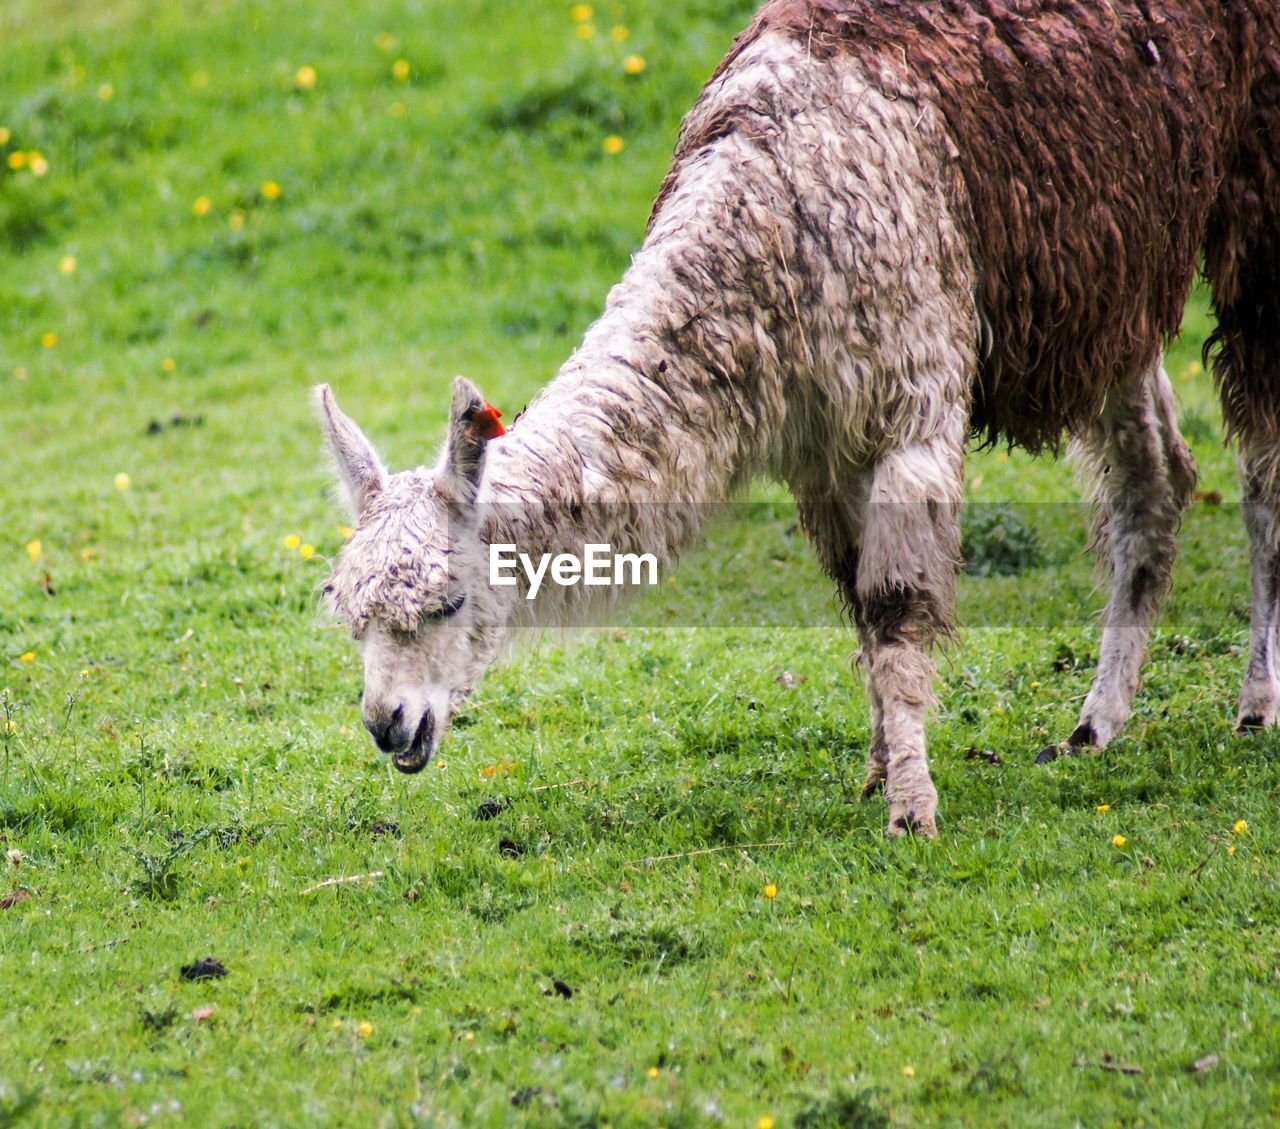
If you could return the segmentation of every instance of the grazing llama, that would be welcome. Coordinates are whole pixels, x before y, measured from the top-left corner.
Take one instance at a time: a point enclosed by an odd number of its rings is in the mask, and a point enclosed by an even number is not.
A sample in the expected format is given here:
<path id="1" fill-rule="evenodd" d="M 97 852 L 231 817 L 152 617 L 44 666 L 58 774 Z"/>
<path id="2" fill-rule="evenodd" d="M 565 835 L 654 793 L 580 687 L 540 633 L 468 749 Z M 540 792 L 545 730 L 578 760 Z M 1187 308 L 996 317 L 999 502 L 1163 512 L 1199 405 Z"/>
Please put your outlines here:
<path id="1" fill-rule="evenodd" d="M 1178 430 L 1160 347 L 1177 329 L 1201 254 L 1217 312 L 1216 371 L 1229 431 L 1239 442 L 1253 572 L 1253 627 L 1238 724 L 1254 728 L 1277 720 L 1280 567 L 1280 8 L 1271 0 L 996 0 L 772 0 L 738 39 L 687 117 L 640 250 L 577 351 L 505 435 L 474 385 L 455 381 L 446 446 L 438 466 L 392 474 L 324 385 L 316 401 L 357 526 L 326 587 L 336 611 L 364 646 L 364 724 L 402 772 L 421 770 L 513 624 L 562 616 L 568 588 L 491 587 L 485 569 L 488 545 L 509 542 L 534 558 L 601 542 L 671 560 L 699 537 L 702 514 L 758 473 L 776 476 L 794 491 L 805 528 L 856 623 L 873 717 L 866 791 L 886 790 L 890 834 L 936 834 L 936 796 L 925 757 L 925 718 L 932 696 L 932 646 L 951 630 L 964 456 L 971 435 L 1041 451 L 1069 436 L 1098 482 L 1096 543 L 1112 575 L 1095 678 L 1065 747 L 1104 747 L 1126 723 L 1153 620 L 1169 583 L 1177 528 L 1196 469 Z"/>

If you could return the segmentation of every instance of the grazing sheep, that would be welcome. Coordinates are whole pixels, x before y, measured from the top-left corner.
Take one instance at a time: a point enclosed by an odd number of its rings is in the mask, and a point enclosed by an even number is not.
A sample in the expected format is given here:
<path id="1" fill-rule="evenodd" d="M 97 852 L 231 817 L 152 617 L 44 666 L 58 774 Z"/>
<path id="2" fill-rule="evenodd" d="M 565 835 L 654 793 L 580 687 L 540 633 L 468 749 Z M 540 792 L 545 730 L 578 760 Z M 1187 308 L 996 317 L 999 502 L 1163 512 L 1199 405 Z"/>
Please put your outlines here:
<path id="1" fill-rule="evenodd" d="M 738 39 L 685 122 L 642 247 L 580 347 L 505 436 L 473 384 L 455 382 L 447 446 L 438 467 L 392 474 L 323 386 L 316 397 L 357 525 L 327 588 L 336 610 L 364 645 L 364 723 L 401 771 L 420 771 L 511 627 L 589 606 L 581 590 L 492 586 L 484 572 L 488 545 L 507 542 L 534 557 L 600 542 L 668 562 L 698 538 L 705 510 L 760 472 L 790 485 L 807 531 L 857 625 L 873 714 L 867 790 L 886 789 L 890 834 L 935 834 L 936 795 L 925 760 L 925 712 L 932 698 L 932 644 L 951 630 L 964 454 L 971 435 L 1039 450 L 1071 438 L 1098 480 L 1098 544 L 1112 575 L 1096 677 L 1067 746 L 1104 746 L 1126 723 L 1153 620 L 1169 583 L 1177 527 L 1196 469 L 1178 431 L 1160 347 L 1176 331 L 1201 253 L 1218 315 L 1216 370 L 1230 433 L 1239 440 L 1254 572 L 1253 633 L 1238 722 L 1246 728 L 1275 722 L 1280 686 L 1275 652 L 1280 596 L 1280 10 L 1273 0 L 772 0 Z"/>

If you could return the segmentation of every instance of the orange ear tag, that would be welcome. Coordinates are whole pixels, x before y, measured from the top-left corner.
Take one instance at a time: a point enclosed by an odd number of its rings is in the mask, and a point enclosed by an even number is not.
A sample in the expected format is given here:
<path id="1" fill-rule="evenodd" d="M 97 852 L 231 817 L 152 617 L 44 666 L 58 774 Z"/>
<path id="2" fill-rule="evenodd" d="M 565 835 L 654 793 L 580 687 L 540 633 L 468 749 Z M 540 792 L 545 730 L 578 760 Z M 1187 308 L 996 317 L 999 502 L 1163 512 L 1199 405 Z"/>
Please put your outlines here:
<path id="1" fill-rule="evenodd" d="M 491 440 L 506 434 L 505 429 L 500 420 L 502 412 L 490 403 L 486 401 L 484 408 L 474 414 L 470 422 L 478 438 L 485 441 Z"/>

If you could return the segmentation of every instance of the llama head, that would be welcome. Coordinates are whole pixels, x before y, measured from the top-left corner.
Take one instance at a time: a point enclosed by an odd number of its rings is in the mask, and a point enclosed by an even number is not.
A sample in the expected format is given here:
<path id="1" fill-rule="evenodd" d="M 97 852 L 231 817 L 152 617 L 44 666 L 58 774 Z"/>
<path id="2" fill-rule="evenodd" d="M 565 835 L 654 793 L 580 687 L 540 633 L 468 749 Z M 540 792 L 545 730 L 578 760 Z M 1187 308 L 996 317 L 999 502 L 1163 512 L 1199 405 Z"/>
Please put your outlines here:
<path id="1" fill-rule="evenodd" d="M 416 773 L 428 763 L 453 717 L 498 651 L 503 632 L 501 608 L 485 578 L 477 495 L 493 420 L 484 398 L 472 383 L 459 377 L 454 381 L 448 440 L 439 465 L 391 474 L 359 427 L 340 410 L 327 384 L 315 389 L 315 401 L 355 527 L 324 588 L 334 610 L 362 645 L 364 663 L 363 720 L 378 748 L 391 754 L 397 770 Z"/>

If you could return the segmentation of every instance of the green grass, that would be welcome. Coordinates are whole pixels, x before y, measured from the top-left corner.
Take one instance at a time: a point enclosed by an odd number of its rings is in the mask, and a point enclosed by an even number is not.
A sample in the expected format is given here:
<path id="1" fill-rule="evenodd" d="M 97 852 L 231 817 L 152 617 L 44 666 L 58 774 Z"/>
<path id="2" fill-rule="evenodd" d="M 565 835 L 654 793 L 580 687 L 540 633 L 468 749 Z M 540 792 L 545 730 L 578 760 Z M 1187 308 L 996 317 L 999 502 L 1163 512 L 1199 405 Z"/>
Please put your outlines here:
<path id="1" fill-rule="evenodd" d="M 342 539 L 305 387 L 329 379 L 397 466 L 427 459 L 443 431 L 448 378 L 462 370 L 511 410 L 555 372 L 637 246 L 679 119 L 752 5 L 695 0 L 597 5 L 595 38 L 577 39 L 567 4 L 120 0 L 11 0 L 0 11 L 0 120 L 12 150 L 44 154 L 47 175 L 0 168 L 0 658 L 13 732 L 0 720 L 0 847 L 23 853 L 0 887 L 32 895 L 0 913 L 0 1125 L 729 1125 L 1120 1125 L 1265 1124 L 1280 1111 L 1276 818 L 1280 737 L 1234 738 L 1229 727 L 1247 629 L 1246 555 L 1235 506 L 1197 507 L 1130 730 L 1104 755 L 1032 767 L 1034 750 L 1069 731 L 1091 672 L 1100 597 L 1079 547 L 1069 472 L 1052 461 L 982 452 L 969 467 L 973 499 L 1027 504 L 1044 565 L 963 582 L 963 640 L 947 654 L 931 739 L 944 836 L 936 843 L 886 841 L 882 804 L 858 802 L 867 710 L 847 665 L 853 642 L 780 496 L 711 532 L 708 547 L 626 626 L 538 641 L 488 678 L 433 769 L 397 777 L 360 732 L 358 655 L 317 610 L 315 587 Z M 1199 297 L 1169 361 L 1207 489 L 1238 500 L 1207 380 L 1193 366 L 1209 320 Z M 225 979 L 186 983 L 178 969 L 210 954 L 226 962 Z M 282 545 L 295 531 L 319 550 L 310 562 Z M 325 878 L 381 873 L 380 878 L 308 891 Z M 629 52 L 648 60 L 639 77 L 621 71 Z M 299 67 L 315 67 L 315 89 L 296 88 Z"/>

